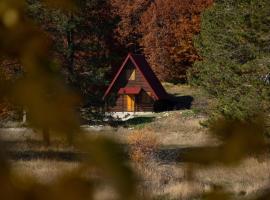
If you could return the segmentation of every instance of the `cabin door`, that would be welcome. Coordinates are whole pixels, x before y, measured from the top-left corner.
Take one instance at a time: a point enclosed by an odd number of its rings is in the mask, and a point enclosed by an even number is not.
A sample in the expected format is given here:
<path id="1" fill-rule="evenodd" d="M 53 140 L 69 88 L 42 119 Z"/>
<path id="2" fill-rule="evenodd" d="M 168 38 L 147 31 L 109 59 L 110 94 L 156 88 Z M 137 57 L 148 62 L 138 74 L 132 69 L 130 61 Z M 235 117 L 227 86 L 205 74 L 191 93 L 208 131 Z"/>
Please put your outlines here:
<path id="1" fill-rule="evenodd" d="M 135 110 L 135 96 L 133 95 L 126 95 L 127 101 L 127 111 L 130 112 L 134 112 Z"/>

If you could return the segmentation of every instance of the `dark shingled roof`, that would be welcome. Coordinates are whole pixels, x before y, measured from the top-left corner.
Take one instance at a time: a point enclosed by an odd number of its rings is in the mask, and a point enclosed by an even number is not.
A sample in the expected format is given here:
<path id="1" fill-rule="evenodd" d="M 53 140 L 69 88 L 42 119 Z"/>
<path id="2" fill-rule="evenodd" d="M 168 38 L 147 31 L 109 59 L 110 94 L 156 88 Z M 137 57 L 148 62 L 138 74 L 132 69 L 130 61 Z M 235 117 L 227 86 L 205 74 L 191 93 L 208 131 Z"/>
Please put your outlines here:
<path id="1" fill-rule="evenodd" d="M 135 66 L 142 74 L 145 79 L 145 80 L 149 85 L 151 88 L 153 93 L 156 98 L 156 100 L 159 100 L 168 98 L 168 95 L 164 88 L 156 76 L 148 63 L 143 55 L 137 54 L 131 54 L 130 52 L 122 65 L 119 69 L 116 75 L 111 83 L 108 88 L 103 97 L 104 100 L 111 90 L 114 84 L 129 60 L 133 61 L 132 62 Z"/>

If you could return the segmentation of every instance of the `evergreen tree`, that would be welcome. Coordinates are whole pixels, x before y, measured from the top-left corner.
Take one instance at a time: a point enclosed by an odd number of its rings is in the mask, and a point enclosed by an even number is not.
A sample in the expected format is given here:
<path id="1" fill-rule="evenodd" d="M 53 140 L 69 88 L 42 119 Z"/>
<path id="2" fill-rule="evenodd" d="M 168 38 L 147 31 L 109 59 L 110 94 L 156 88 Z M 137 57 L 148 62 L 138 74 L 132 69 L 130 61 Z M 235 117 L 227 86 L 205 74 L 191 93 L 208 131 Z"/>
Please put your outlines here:
<path id="1" fill-rule="evenodd" d="M 57 9 L 48 9 L 42 2 L 35 0 L 28 0 L 28 4 L 29 16 L 35 20 L 40 27 L 47 32 L 54 43 L 52 51 L 53 57 L 56 57 L 61 66 L 69 85 L 78 90 L 84 98 L 84 104 L 90 106 L 101 106 L 102 102 L 101 98 L 104 91 L 103 89 L 108 81 L 108 73 L 111 69 L 111 65 L 118 60 L 117 53 L 114 49 L 117 45 L 114 41 L 112 34 L 117 21 L 112 15 L 109 1 L 103 0 L 85 0 L 77 1 L 77 8 L 71 11 L 61 11 Z"/>
<path id="2" fill-rule="evenodd" d="M 216 0 L 214 6 L 209 9 L 203 14 L 201 34 L 195 39 L 195 43 L 201 57 L 202 61 L 196 63 L 194 67 L 190 70 L 190 77 L 191 83 L 201 86 L 211 95 L 217 99 L 214 115 L 222 115 L 228 118 L 245 120 L 250 119 L 259 113 L 264 113 L 268 111 L 269 107 L 269 82 L 270 56 L 270 5 L 269 0 Z"/>

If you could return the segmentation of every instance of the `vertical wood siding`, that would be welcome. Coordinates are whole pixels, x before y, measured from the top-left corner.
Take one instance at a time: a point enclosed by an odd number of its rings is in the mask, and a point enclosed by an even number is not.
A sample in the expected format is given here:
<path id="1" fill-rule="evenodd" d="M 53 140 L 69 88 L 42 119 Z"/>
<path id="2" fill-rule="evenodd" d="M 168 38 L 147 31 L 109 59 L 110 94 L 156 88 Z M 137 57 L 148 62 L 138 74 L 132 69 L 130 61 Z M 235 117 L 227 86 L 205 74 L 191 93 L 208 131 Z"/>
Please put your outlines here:
<path id="1" fill-rule="evenodd" d="M 140 87 L 144 90 L 141 92 L 152 92 L 151 88 L 150 87 L 139 70 L 134 67 L 130 60 L 124 70 L 120 73 L 119 77 L 116 81 L 111 92 L 117 94 L 117 93 L 120 88 L 129 87 Z M 135 110 L 135 111 L 140 112 L 148 112 L 153 111 L 154 100 L 150 97 L 148 97 L 152 100 L 148 102 L 143 102 L 142 99 L 142 94 L 138 95 L 136 95 Z M 127 110 L 127 99 L 123 96 L 125 95 L 118 95 L 114 104 L 110 106 L 106 109 L 110 112 L 126 112 Z M 126 80 L 126 76 L 125 75 L 127 68 L 131 68 L 136 70 L 136 76 L 135 80 Z"/>

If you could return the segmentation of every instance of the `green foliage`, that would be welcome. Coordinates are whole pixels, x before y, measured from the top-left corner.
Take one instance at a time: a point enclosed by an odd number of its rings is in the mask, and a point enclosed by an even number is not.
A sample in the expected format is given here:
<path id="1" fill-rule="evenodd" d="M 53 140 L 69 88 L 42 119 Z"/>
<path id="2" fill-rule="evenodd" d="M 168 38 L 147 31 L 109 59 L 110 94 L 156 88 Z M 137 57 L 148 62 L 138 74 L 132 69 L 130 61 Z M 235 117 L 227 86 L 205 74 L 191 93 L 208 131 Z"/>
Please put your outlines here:
<path id="1" fill-rule="evenodd" d="M 63 74 L 71 87 L 79 91 L 84 100 L 84 104 L 88 106 L 96 106 L 94 107 L 102 106 L 102 97 L 104 90 L 102 89 L 108 82 L 108 73 L 110 72 L 112 64 L 119 59 L 119 58 L 114 50 L 115 46 L 112 34 L 117 22 L 111 12 L 111 8 L 109 2 L 105 0 L 92 0 L 88 1 L 84 0 L 76 1 L 76 5 L 75 9 L 69 10 L 63 10 L 48 8 L 48 6 L 42 2 L 35 0 L 28 0 L 28 16 L 35 21 L 35 23 L 45 31 L 53 41 L 53 46 L 52 53 L 62 67 Z"/>
<path id="2" fill-rule="evenodd" d="M 217 99 L 212 116 L 215 118 L 222 115 L 228 118 L 245 120 L 255 116 L 260 113 L 269 111 L 269 84 L 264 79 L 269 72 L 270 66 L 270 50 L 269 46 L 270 40 L 270 5 L 268 0 L 242 0 L 230 1 L 217 0 L 214 5 L 203 14 L 201 34 L 195 40 L 195 44 L 203 60 L 196 63 L 194 67 L 189 71 L 189 78 L 191 83 L 202 87 L 211 95 Z"/>
<path id="3" fill-rule="evenodd" d="M 151 116 L 146 116 L 144 117 L 136 117 L 128 120 L 123 123 L 125 126 L 130 127 L 135 126 L 137 128 L 143 128 L 145 125 L 154 121 L 155 117 Z"/>
<path id="4" fill-rule="evenodd" d="M 182 111 L 181 116 L 185 118 L 188 118 L 195 117 L 198 112 L 196 110 L 192 109 L 193 110 L 186 110 Z"/>
<path id="5" fill-rule="evenodd" d="M 20 61 L 26 74 L 12 84 L 8 84 L 4 81 L 0 81 L 0 98 L 5 98 L 23 107 L 27 107 L 30 118 L 30 125 L 34 128 L 51 129 L 53 134 L 75 132 L 82 137 L 77 137 L 74 143 L 74 150 L 85 153 L 77 169 L 62 174 L 57 180 L 43 185 L 32 177 L 27 177 L 22 173 L 17 174 L 12 168 L 6 157 L 9 153 L 3 152 L 4 145 L 0 145 L 0 191 L 2 199 L 27 200 L 25 199 L 42 200 L 48 199 L 55 200 L 61 199 L 74 200 L 96 199 L 94 194 L 98 189 L 98 184 L 110 184 L 115 192 L 117 200 L 127 200 L 148 199 L 138 197 L 136 177 L 130 168 L 126 155 L 122 157 L 123 151 L 118 144 L 108 139 L 84 134 L 80 129 L 75 109 L 78 98 L 65 85 L 59 74 L 59 68 L 52 61 L 48 35 L 44 33 L 38 28 L 26 17 L 24 0 L 2 0 L 0 4 L 0 36 L 5 39 L 0 44 L 0 54 Z M 263 137 L 265 125 L 264 119 L 259 119 L 247 122 L 231 120 L 217 121 L 216 125 L 211 127 L 211 132 L 221 137 L 224 142 L 218 147 L 197 149 L 184 155 L 186 161 L 190 161 L 187 172 L 188 179 L 192 179 L 193 168 L 192 163 L 207 164 L 213 164 L 217 162 L 225 164 L 232 164 L 243 158 L 251 152 L 260 152 L 266 145 Z M 157 146 L 156 136 L 144 139 L 146 135 L 141 131 L 138 136 L 133 138 L 137 144 L 136 153 L 146 152 L 148 156 Z M 220 187 L 205 195 L 204 199 L 230 199 L 229 195 Z M 62 5 L 65 0 L 47 0 L 46 2 L 55 5 Z M 269 190 L 268 190 L 256 199 L 269 199 Z M 70 34 L 74 26 L 67 29 Z M 71 42 L 69 48 L 75 43 Z M 72 59 L 67 61 L 71 63 Z"/>

